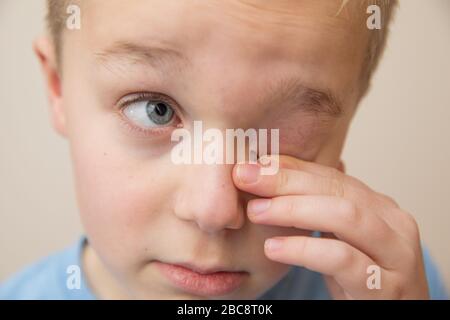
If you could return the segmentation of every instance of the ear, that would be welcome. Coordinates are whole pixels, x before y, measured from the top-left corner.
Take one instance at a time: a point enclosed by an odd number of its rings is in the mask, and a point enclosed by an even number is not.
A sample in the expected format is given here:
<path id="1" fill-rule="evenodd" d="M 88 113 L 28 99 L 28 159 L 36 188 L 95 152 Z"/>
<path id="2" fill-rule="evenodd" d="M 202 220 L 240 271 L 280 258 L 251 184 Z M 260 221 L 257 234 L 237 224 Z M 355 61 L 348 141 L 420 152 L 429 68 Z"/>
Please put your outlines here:
<path id="1" fill-rule="evenodd" d="M 57 132 L 67 138 L 65 115 L 62 102 L 61 82 L 59 73 L 57 69 L 56 57 L 54 47 L 48 36 L 43 36 L 36 39 L 33 43 L 33 49 L 40 63 L 46 84 L 47 94 L 49 102 L 49 108 L 52 125 Z"/>
<path id="2" fill-rule="evenodd" d="M 338 165 L 337 169 L 342 172 L 345 173 L 346 173 L 346 170 L 345 165 L 342 159 L 340 159 Z"/>

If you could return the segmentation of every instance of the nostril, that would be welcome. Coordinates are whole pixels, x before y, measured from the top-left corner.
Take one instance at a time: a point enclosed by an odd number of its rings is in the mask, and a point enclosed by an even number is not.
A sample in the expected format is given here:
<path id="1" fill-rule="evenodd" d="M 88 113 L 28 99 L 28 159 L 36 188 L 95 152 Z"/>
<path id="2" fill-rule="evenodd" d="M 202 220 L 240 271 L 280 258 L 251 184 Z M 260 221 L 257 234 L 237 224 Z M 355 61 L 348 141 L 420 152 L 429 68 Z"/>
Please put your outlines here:
<path id="1" fill-rule="evenodd" d="M 236 230 L 241 229 L 245 221 L 242 214 L 241 217 L 237 216 L 233 221 L 218 221 L 220 220 L 212 221 L 206 221 L 202 220 L 202 221 L 197 220 L 196 223 L 198 227 L 198 228 L 207 233 L 217 233 L 221 232 L 225 230 Z"/>
<path id="2" fill-rule="evenodd" d="M 197 221 L 197 224 L 198 228 L 204 232 L 212 234 L 213 233 L 217 233 L 225 229 L 221 224 L 217 223 L 213 223 L 202 221 Z"/>

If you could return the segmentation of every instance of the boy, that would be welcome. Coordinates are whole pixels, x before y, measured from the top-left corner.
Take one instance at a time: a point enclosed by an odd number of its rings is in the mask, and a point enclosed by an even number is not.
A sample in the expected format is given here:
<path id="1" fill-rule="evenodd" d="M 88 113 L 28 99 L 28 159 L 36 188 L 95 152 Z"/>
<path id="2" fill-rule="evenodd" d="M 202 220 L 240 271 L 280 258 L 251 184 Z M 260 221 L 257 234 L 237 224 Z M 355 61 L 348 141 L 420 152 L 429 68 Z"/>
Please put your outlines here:
<path id="1" fill-rule="evenodd" d="M 371 30 L 366 25 L 368 1 L 268 1 L 246 0 L 220 1 L 115 0 L 65 1 L 49 0 L 49 19 L 52 37 L 38 39 L 34 45 L 47 82 L 53 125 L 57 132 L 68 139 L 74 166 L 78 204 L 86 235 L 76 245 L 29 268 L 5 283 L 0 291 L 0 297 L 15 299 L 131 299 L 300 299 L 414 299 L 447 298 L 435 268 L 426 253 L 422 254 L 418 227 L 412 216 L 400 208 L 394 200 L 346 174 L 340 155 L 351 119 L 361 98 L 365 93 L 385 43 L 387 27 L 395 1 L 376 1 L 384 22 L 380 30 Z M 176 129 L 192 130 L 193 122 L 199 120 L 207 127 L 224 131 L 229 128 L 279 129 L 279 158 L 275 154 L 268 157 L 279 164 L 276 175 L 262 175 L 259 163 L 174 165 L 170 156 L 174 146 L 171 135 Z M 66 8 L 79 9 L 81 20 L 75 29 L 66 28 Z"/>

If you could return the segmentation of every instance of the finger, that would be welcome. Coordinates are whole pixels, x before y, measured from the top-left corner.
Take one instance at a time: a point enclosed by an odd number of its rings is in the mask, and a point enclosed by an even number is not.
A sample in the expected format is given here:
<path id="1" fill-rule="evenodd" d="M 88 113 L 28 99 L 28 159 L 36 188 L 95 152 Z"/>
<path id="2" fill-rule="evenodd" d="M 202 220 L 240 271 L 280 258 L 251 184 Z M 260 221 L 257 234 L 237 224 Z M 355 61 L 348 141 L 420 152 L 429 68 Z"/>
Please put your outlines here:
<path id="1" fill-rule="evenodd" d="M 375 262 L 367 256 L 355 248 L 344 242 L 338 240 L 297 236 L 290 237 L 279 237 L 266 240 L 265 247 L 265 254 L 269 259 L 283 263 L 304 267 L 308 269 L 334 278 L 339 285 L 350 295 L 363 299 L 373 299 L 382 294 L 383 287 L 379 290 L 370 289 L 367 284 L 369 266 L 376 266 Z"/>
<path id="2" fill-rule="evenodd" d="M 249 219 L 253 222 L 258 224 L 282 226 L 330 233 L 360 250 L 386 269 L 392 269 L 403 265 L 401 253 L 408 249 L 408 245 L 385 221 L 375 214 L 363 213 L 351 201 L 342 198 L 327 196 L 282 196 L 269 199 L 254 199 L 249 202 L 247 208 Z"/>
<path id="3" fill-rule="evenodd" d="M 345 186 L 343 181 L 338 179 L 319 176 L 308 172 L 282 168 L 281 167 L 275 175 L 261 175 L 260 172 L 261 167 L 257 164 L 237 164 L 233 170 L 233 175 L 236 186 L 240 189 L 244 191 L 264 197 L 271 197 L 285 195 L 303 194 L 318 195 L 326 195 L 343 197 L 345 194 L 350 192 L 350 188 Z"/>
<path id="4" fill-rule="evenodd" d="M 345 183 L 352 184 L 361 188 L 369 188 L 365 183 L 361 181 L 354 177 L 348 175 L 344 172 L 340 170 L 335 167 L 314 162 L 307 161 L 297 158 L 285 155 L 266 155 L 264 161 L 265 162 L 277 161 L 279 168 L 283 168 L 295 170 L 300 171 L 305 171 L 317 175 L 324 177 L 332 177 L 344 180 Z"/>
<path id="5" fill-rule="evenodd" d="M 325 177 L 335 177 L 338 179 L 342 179 L 345 184 L 352 185 L 358 192 L 358 196 L 362 201 L 366 199 L 365 194 L 369 192 L 376 197 L 379 201 L 376 202 L 376 213 L 380 215 L 391 227 L 394 230 L 405 236 L 407 239 L 411 238 L 411 234 L 417 233 L 417 225 L 410 215 L 404 212 L 399 207 L 396 201 L 387 195 L 377 192 L 361 181 L 356 178 L 346 174 L 344 171 L 340 171 L 333 167 L 314 162 L 307 161 L 293 157 L 284 155 L 265 155 L 269 160 L 264 161 L 278 161 L 278 166 L 282 168 L 305 171 L 311 173 Z"/>
<path id="6" fill-rule="evenodd" d="M 399 229 L 392 222 L 399 219 L 391 216 L 391 212 L 396 209 L 390 201 L 382 200 L 386 197 L 381 197 L 373 190 L 352 178 L 340 173 L 331 173 L 337 170 L 299 160 L 295 161 L 288 157 L 289 161 L 286 161 L 286 157 L 280 157 L 282 165 L 277 174 L 271 176 L 263 175 L 258 175 L 259 167 L 257 164 L 243 164 L 235 166 L 233 171 L 233 175 L 236 186 L 244 191 L 264 197 L 273 197 L 285 195 L 327 195 L 336 196 L 348 199 L 354 202 L 359 208 L 369 207 L 371 213 L 379 215 L 395 230 Z M 315 168 L 316 172 L 331 174 L 331 177 L 319 176 L 314 173 L 283 168 L 283 166 L 299 168 L 300 164 L 305 164 L 306 169 L 312 171 L 311 168 Z M 414 223 L 408 223 L 412 228 L 414 237 Z M 412 219 L 401 219 L 407 222 Z M 253 178 L 253 181 L 249 182 L 248 178 Z M 399 228 L 402 229 L 402 223 Z"/>

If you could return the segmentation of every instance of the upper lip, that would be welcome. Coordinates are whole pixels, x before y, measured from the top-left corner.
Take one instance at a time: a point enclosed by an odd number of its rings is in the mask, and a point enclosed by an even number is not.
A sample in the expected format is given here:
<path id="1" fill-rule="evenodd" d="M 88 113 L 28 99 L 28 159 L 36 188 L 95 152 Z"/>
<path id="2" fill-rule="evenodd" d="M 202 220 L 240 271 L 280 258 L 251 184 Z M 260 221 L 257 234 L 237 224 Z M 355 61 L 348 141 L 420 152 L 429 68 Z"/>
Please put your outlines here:
<path id="1" fill-rule="evenodd" d="M 170 263 L 170 264 L 183 267 L 191 270 L 197 273 L 202 274 L 210 274 L 220 272 L 230 272 L 241 273 L 246 271 L 240 270 L 233 270 L 232 268 L 228 268 L 219 266 L 199 266 L 192 263 Z"/>

